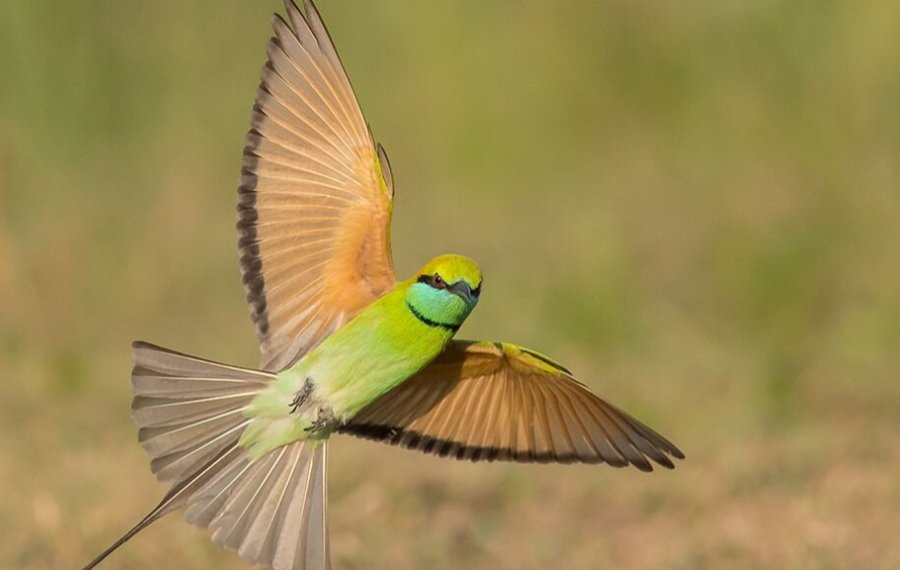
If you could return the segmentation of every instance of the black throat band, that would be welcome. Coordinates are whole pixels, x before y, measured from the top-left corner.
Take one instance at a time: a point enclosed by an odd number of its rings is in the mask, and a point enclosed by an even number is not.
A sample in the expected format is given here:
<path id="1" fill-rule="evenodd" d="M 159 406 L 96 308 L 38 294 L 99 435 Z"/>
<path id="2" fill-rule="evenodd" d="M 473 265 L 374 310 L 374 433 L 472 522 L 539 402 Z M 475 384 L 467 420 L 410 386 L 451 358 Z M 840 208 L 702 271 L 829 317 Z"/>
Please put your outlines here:
<path id="1" fill-rule="evenodd" d="M 423 315 L 407 301 L 406 306 L 419 321 L 431 327 L 439 327 L 454 333 L 460 328 L 460 325 L 453 325 L 439 322 L 429 319 Z"/>

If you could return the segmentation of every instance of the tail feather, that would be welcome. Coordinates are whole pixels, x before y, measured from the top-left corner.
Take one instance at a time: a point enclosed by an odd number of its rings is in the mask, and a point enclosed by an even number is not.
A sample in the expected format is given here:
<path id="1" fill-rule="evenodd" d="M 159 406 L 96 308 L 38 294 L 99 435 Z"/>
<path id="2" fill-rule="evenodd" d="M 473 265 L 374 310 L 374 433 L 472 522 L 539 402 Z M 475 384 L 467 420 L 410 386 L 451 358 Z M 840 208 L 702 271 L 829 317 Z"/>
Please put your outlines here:
<path id="1" fill-rule="evenodd" d="M 151 461 L 151 469 L 161 481 L 177 483 L 193 476 L 223 451 L 235 445 L 249 420 L 242 413 L 256 395 L 264 389 L 273 378 L 272 374 L 214 363 L 137 341 L 134 345 L 135 365 L 131 375 L 135 397 L 132 403 L 133 416 L 139 427 L 139 440 Z"/>
<path id="2" fill-rule="evenodd" d="M 244 461 L 236 462 L 230 472 L 212 481 L 194 495 L 197 499 L 187 510 L 187 521 L 200 526 L 208 526 L 213 532 L 213 540 L 226 547 L 238 550 L 241 557 L 273 568 L 318 570 L 330 568 L 326 535 L 325 482 L 326 444 L 296 443 L 278 449 L 253 462 Z"/>
<path id="3" fill-rule="evenodd" d="M 186 507 L 187 522 L 211 530 L 214 542 L 237 550 L 242 558 L 274 570 L 319 570 L 331 568 L 326 528 L 326 444 L 300 441 L 277 449 L 253 461 L 238 442 L 249 421 L 243 413 L 253 398 L 270 384 L 274 374 L 219 364 L 138 342 L 134 344 L 135 364 L 132 376 L 134 389 L 133 414 L 139 428 L 139 439 L 151 461 L 151 469 L 159 480 L 172 484 L 164 499 L 137 525 L 84 568 L 89 570 L 146 526 L 177 508 Z"/>

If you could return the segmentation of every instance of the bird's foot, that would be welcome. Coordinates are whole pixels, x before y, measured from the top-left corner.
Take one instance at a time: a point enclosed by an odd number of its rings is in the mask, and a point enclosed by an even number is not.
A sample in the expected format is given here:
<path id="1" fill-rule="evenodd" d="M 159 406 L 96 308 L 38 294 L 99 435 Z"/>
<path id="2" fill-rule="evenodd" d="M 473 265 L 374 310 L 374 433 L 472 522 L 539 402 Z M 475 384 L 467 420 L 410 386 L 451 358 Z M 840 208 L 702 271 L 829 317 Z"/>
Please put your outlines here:
<path id="1" fill-rule="evenodd" d="M 333 412 L 330 407 L 320 406 L 318 409 L 318 413 L 316 418 L 309 427 L 305 428 L 306 432 L 314 433 L 330 427 L 334 424 L 336 419 Z"/>
<path id="2" fill-rule="evenodd" d="M 309 379 L 306 379 L 305 383 L 302 389 L 296 393 L 296 394 L 290 405 L 290 413 L 292 414 L 298 411 L 298 410 L 309 398 L 313 390 L 313 386 Z"/>

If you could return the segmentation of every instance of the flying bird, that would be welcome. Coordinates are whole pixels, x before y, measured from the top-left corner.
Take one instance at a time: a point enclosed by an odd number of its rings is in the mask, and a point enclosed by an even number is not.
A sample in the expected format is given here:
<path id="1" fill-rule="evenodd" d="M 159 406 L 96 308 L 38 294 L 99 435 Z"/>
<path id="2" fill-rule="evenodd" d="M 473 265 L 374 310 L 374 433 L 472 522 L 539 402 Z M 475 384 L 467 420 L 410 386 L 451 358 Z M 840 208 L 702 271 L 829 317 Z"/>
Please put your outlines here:
<path id="1" fill-rule="evenodd" d="M 134 343 L 133 414 L 154 475 L 170 488 L 160 503 L 139 523 L 84 568 L 89 570 L 145 527 L 172 511 L 184 509 L 187 522 L 210 530 L 214 542 L 237 551 L 246 560 L 273 570 L 330 569 L 326 500 L 327 445 L 333 434 L 346 434 L 463 460 L 608 464 L 651 471 L 651 461 L 668 468 L 684 455 L 674 444 L 623 411 L 590 392 L 566 368 L 538 352 L 507 343 L 454 340 L 454 335 L 482 297 L 482 274 L 476 262 L 461 255 L 443 255 L 430 260 L 405 281 L 395 277 L 390 247 L 390 222 L 395 188 L 385 149 L 375 143 L 331 39 L 313 3 L 286 1 L 286 19 L 276 14 L 243 154 L 238 210 L 240 266 L 261 353 L 259 370 L 213 362 L 140 342 Z"/>

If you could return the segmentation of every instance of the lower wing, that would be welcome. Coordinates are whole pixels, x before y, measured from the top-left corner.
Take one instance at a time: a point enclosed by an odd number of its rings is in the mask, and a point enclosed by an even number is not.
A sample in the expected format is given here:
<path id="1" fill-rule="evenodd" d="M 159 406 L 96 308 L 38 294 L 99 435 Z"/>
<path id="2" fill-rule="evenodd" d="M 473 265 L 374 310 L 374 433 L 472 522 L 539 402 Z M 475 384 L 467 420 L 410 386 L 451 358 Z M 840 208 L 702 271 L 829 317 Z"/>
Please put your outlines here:
<path id="1" fill-rule="evenodd" d="M 674 468 L 671 458 L 684 459 L 684 454 L 671 442 L 628 414 L 597 396 L 572 377 L 568 370 L 539 353 L 505 343 L 453 341 L 438 358 L 415 376 L 365 408 L 348 424 L 340 429 L 342 433 L 380 441 L 446 457 L 476 461 L 501 461 L 573 463 L 607 463 L 616 467 L 631 465 L 645 471 L 652 470 L 651 460 L 666 468 Z"/>

